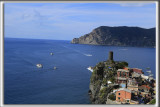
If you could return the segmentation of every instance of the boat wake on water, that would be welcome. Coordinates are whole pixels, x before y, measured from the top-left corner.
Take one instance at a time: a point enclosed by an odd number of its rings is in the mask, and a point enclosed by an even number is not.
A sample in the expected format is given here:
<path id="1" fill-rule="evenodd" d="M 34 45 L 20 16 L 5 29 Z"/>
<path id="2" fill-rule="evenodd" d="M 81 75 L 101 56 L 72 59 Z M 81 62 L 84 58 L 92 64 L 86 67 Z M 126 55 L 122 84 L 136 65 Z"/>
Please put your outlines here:
<path id="1" fill-rule="evenodd" d="M 120 49 L 118 50 L 123 50 L 124 51 L 129 49 Z"/>
<path id="2" fill-rule="evenodd" d="M 82 55 L 89 56 L 93 56 L 90 54 L 84 54 Z"/>
<path id="3" fill-rule="evenodd" d="M 82 54 L 86 56 L 93 56 L 90 54 L 82 53 L 81 51 L 70 48 L 69 48 L 65 46 L 62 47 L 64 47 L 72 50 L 78 53 Z"/>

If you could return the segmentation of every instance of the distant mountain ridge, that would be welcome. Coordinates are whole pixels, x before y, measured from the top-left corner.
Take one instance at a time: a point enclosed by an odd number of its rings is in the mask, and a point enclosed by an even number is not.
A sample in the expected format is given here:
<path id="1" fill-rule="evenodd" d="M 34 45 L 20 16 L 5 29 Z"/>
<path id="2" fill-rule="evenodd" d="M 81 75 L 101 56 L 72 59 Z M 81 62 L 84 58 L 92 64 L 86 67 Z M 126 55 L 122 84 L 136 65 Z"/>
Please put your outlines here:
<path id="1" fill-rule="evenodd" d="M 134 27 L 121 26 L 117 27 L 101 26 L 95 29 L 91 32 L 89 34 L 85 34 L 85 35 L 78 38 L 74 38 L 71 42 L 71 43 L 78 44 L 83 44 L 100 45 L 117 46 L 131 46 L 148 47 L 154 47 L 155 45 L 155 28 L 145 29 L 146 28 Z"/>

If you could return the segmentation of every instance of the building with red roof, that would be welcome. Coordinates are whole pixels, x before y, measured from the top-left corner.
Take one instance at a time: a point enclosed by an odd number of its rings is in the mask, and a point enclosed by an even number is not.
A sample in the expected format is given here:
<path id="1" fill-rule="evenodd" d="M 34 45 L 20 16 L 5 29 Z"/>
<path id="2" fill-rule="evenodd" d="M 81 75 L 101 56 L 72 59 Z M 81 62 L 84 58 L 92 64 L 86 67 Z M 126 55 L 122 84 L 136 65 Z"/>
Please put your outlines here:
<path id="1" fill-rule="evenodd" d="M 122 83 L 126 83 L 128 78 L 129 78 L 129 71 L 124 69 L 118 69 L 117 72 L 117 82 L 118 84 Z"/>
<path id="2" fill-rule="evenodd" d="M 143 88 L 144 92 L 149 92 L 149 91 L 151 87 L 150 87 L 147 85 L 140 85 L 142 86 L 138 86 L 138 89 L 142 90 Z"/>
<path id="3" fill-rule="evenodd" d="M 117 90 L 116 93 L 116 100 L 117 102 L 130 103 L 131 97 L 131 90 L 130 90 L 126 88 L 121 88 Z"/>
<path id="4" fill-rule="evenodd" d="M 142 69 L 136 68 L 132 68 L 133 72 L 135 72 L 139 74 L 143 74 Z"/>

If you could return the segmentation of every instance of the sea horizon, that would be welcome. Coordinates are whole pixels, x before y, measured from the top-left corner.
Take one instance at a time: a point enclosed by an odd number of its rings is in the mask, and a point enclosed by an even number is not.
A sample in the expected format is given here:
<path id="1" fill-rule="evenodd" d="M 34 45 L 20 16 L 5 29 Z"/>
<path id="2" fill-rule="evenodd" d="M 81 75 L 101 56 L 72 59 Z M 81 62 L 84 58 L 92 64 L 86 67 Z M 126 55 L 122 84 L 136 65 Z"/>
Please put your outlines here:
<path id="1" fill-rule="evenodd" d="M 32 38 L 16 38 L 8 37 L 4 37 L 4 39 L 24 39 L 28 40 L 26 39 L 31 40 L 43 40 L 56 41 L 67 41 L 71 42 L 72 40 L 67 40 L 53 39 L 46 39 Z M 81 45 L 87 45 L 100 46 L 107 46 L 120 47 L 131 47 L 144 48 L 153 48 L 157 49 L 155 47 L 157 46 L 151 47 L 153 46 L 124 46 L 118 45 L 120 46 L 110 45 L 103 45 L 89 44 L 78 44 Z M 72 44 L 73 43 L 71 43 L 71 44 Z"/>

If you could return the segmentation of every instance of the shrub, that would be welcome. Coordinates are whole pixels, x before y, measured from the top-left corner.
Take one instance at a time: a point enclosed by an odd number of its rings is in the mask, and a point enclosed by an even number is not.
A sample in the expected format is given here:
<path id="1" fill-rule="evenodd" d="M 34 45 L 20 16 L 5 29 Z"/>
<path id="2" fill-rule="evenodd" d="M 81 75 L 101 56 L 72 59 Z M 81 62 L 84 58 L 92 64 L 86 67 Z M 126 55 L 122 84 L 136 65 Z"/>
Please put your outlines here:
<path id="1" fill-rule="evenodd" d="M 117 64 L 117 69 L 122 69 L 127 66 L 128 66 L 128 63 L 126 62 L 121 62 Z"/>
<path id="2" fill-rule="evenodd" d="M 96 66 L 100 67 L 104 67 L 104 62 L 99 62 Z"/>
<path id="3" fill-rule="evenodd" d="M 103 78 L 103 79 L 102 83 L 105 84 L 107 84 L 107 78 Z"/>
<path id="4" fill-rule="evenodd" d="M 153 99 L 148 103 L 151 104 L 155 104 L 157 102 L 155 101 L 157 100 Z"/>
<path id="5" fill-rule="evenodd" d="M 115 77 L 112 76 L 110 79 L 110 80 L 113 84 L 115 81 Z"/>
<path id="6" fill-rule="evenodd" d="M 128 66 L 128 63 L 126 62 L 120 62 L 123 64 L 121 65 Z"/>
<path id="7" fill-rule="evenodd" d="M 102 89 L 101 88 L 100 93 L 105 93 L 108 88 L 106 87 Z"/>
<path id="8" fill-rule="evenodd" d="M 114 95 L 112 92 L 111 96 L 110 94 L 108 98 L 113 101 L 117 100 L 116 99 L 115 93 Z"/>
<path id="9" fill-rule="evenodd" d="M 108 95 L 107 91 L 108 89 L 109 88 L 105 87 L 104 88 L 100 90 L 100 96 L 98 97 L 103 98 L 107 97 L 107 93 Z"/>

